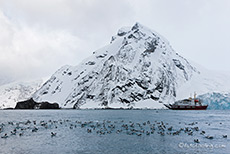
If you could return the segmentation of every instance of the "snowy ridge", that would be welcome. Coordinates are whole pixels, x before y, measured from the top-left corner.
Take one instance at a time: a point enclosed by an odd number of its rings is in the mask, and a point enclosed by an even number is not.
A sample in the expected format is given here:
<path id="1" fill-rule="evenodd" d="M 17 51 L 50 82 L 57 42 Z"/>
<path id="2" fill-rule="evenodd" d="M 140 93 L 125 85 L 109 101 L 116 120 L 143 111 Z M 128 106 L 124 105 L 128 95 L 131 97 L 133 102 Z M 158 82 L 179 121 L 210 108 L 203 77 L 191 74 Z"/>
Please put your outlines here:
<path id="1" fill-rule="evenodd" d="M 19 82 L 9 83 L 11 84 L 6 84 L 2 86 L 0 86 L 0 109 L 9 108 L 13 108 L 15 107 L 17 102 L 19 101 L 23 101 L 32 97 L 32 94 L 42 86 L 43 82 L 43 80 L 37 80 L 35 81 Z"/>
<path id="2" fill-rule="evenodd" d="M 170 103 L 176 99 L 177 95 L 177 89 L 187 82 L 191 80 L 193 76 L 198 75 L 201 73 L 184 58 L 177 54 L 172 48 L 166 39 L 148 28 L 138 23 L 137 23 L 132 27 L 123 28 L 118 31 L 117 35 L 112 37 L 110 44 L 94 52 L 93 55 L 85 60 L 77 66 L 65 66 L 58 70 L 33 96 L 34 99 L 38 101 L 43 101 L 58 102 L 61 107 L 66 108 L 84 108 L 88 102 L 95 102 L 95 107 L 135 107 L 136 105 L 141 107 L 140 101 L 147 100 L 151 100 L 149 108 L 154 108 L 159 105 L 159 102 Z"/>

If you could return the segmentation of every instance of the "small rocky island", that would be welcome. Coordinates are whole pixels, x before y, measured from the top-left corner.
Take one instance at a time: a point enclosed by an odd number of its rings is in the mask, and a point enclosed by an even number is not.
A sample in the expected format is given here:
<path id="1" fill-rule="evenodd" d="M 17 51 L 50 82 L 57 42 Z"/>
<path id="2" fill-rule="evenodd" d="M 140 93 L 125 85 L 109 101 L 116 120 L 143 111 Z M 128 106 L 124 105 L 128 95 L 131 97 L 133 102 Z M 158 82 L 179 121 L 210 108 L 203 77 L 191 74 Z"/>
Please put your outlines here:
<path id="1" fill-rule="evenodd" d="M 22 102 L 17 102 L 16 107 L 15 105 L 15 109 L 60 109 L 59 106 L 59 104 L 57 103 L 41 102 L 37 102 L 33 100 L 33 98 L 28 99 L 30 100 L 20 101 Z"/>

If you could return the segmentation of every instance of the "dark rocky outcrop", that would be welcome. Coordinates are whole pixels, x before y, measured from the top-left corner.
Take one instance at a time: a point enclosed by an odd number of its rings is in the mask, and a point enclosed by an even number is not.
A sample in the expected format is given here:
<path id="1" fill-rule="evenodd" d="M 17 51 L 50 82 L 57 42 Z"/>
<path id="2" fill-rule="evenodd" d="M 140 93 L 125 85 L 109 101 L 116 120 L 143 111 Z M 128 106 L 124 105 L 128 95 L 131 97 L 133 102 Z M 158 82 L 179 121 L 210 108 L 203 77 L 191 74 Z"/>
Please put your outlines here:
<path id="1" fill-rule="evenodd" d="M 38 102 L 34 101 L 31 97 L 31 99 L 24 101 L 18 102 L 16 105 L 15 109 L 59 109 L 59 104 L 57 103 L 41 102 Z"/>
<path id="2" fill-rule="evenodd" d="M 24 101 L 18 102 L 16 105 L 15 109 L 34 109 L 37 103 L 31 98 L 31 99 Z"/>
<path id="3" fill-rule="evenodd" d="M 56 103 L 43 102 L 40 104 L 40 108 L 38 109 L 59 109 L 59 105 Z"/>

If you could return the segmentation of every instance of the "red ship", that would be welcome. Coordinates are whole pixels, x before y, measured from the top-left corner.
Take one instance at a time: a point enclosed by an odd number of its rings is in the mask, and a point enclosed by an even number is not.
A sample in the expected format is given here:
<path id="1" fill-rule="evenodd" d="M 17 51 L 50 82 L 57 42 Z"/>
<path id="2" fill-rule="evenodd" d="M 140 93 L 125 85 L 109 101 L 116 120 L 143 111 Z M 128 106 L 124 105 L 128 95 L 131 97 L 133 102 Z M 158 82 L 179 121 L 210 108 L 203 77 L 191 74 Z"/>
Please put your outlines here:
<path id="1" fill-rule="evenodd" d="M 174 110 L 206 110 L 208 106 L 209 105 L 202 105 L 202 100 L 199 99 L 194 96 L 194 98 L 191 98 L 177 101 L 173 104 L 163 104 L 168 108 Z"/>

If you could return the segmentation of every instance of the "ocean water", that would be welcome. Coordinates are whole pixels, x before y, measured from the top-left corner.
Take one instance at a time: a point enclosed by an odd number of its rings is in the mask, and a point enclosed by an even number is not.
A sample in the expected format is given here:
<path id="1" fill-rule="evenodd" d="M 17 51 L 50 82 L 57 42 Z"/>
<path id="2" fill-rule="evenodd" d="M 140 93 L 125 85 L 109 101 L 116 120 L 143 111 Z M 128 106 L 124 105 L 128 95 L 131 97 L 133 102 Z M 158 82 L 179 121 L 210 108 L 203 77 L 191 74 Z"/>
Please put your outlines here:
<path id="1" fill-rule="evenodd" d="M 0 110 L 0 154 L 43 154 L 45 153 L 50 154 L 75 153 L 79 154 L 90 153 L 107 153 L 111 154 L 128 153 L 132 154 L 135 153 L 141 154 L 146 153 L 160 153 L 158 154 L 171 153 L 219 153 L 221 154 L 230 153 L 230 111 L 226 110 L 186 111 L 158 110 L 25 110 Z M 199 144 L 193 141 L 198 138 Z M 212 135 L 213 139 L 205 138 Z M 227 134 L 227 138 L 222 136 Z"/>

